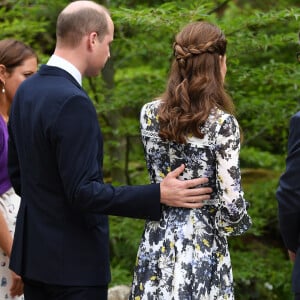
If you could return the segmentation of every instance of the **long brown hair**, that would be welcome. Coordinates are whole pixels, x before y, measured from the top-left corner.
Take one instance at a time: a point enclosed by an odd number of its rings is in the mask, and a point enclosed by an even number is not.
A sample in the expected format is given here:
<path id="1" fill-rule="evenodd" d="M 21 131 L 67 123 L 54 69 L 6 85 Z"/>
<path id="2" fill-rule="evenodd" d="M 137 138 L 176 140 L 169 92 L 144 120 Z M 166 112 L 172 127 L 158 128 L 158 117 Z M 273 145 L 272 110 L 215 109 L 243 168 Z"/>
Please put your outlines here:
<path id="1" fill-rule="evenodd" d="M 166 90 L 161 98 L 162 100 L 159 112 L 160 133 L 159 134 L 162 139 L 175 141 L 181 143 L 186 143 L 187 136 L 192 135 L 202 139 L 204 135 L 200 128 L 204 124 L 212 110 L 217 107 L 229 113 L 233 113 L 234 109 L 233 102 L 225 90 L 220 67 L 220 56 L 225 56 L 227 42 L 225 37 L 221 30 L 216 26 L 207 22 L 200 21 L 186 25 L 176 37 L 173 47 L 175 57 L 172 64 Z"/>

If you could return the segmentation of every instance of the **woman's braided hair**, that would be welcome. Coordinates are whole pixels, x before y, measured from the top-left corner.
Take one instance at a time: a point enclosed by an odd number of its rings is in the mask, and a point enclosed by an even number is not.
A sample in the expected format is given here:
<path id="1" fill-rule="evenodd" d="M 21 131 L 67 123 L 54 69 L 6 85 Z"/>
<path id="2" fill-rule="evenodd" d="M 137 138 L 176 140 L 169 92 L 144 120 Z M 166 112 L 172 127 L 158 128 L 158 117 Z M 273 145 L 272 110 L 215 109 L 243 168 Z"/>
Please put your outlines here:
<path id="1" fill-rule="evenodd" d="M 175 141 L 181 143 L 186 143 L 187 137 L 191 135 L 202 139 L 204 135 L 200 127 L 204 124 L 212 110 L 217 107 L 229 113 L 233 113 L 234 107 L 231 99 L 225 91 L 220 65 L 220 56 L 223 57 L 226 53 L 226 46 L 227 42 L 224 35 L 220 29 L 216 26 L 207 22 L 202 21 L 189 24 L 177 35 L 173 45 L 174 55 L 175 59 L 173 61 L 166 90 L 162 97 L 162 101 L 159 112 L 160 133 L 159 134 L 162 139 Z"/>

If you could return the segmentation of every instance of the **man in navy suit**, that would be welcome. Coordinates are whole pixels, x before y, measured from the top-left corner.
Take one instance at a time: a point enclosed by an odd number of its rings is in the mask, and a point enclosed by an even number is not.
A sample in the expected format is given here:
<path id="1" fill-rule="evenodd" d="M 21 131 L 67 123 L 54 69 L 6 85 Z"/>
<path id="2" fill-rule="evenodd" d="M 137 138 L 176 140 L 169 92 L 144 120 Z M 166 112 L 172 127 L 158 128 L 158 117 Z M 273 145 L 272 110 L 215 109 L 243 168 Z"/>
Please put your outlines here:
<path id="1" fill-rule="evenodd" d="M 108 220 L 107 215 L 114 215 L 159 220 L 161 203 L 171 206 L 194 208 L 202 207 L 202 201 L 209 198 L 210 188 L 193 188 L 207 182 L 206 178 L 181 181 L 176 179 L 185 167 L 180 167 L 168 174 L 160 184 L 116 187 L 103 183 L 102 161 L 103 157 L 103 140 L 96 113 L 91 101 L 81 86 L 82 76 L 97 76 L 110 56 L 110 44 L 113 39 L 114 26 L 108 11 L 103 7 L 91 1 L 76 1 L 69 4 L 60 14 L 57 21 L 57 41 L 55 51 L 46 65 L 41 66 L 39 72 L 23 83 L 18 90 L 11 109 L 9 125 L 9 172 L 13 186 L 21 198 L 21 205 L 18 214 L 10 267 L 24 279 L 24 292 L 26 300 L 96 300 L 107 299 L 107 286 L 110 280 Z"/>
<path id="2" fill-rule="evenodd" d="M 286 169 L 280 179 L 276 195 L 278 202 L 279 221 L 280 229 L 284 243 L 288 250 L 289 257 L 294 263 L 292 278 L 292 287 L 295 294 L 295 300 L 300 300 L 300 181 L 299 177 L 300 173 L 300 112 L 297 112 L 291 119 L 289 128 L 288 147 L 288 152 L 286 160 Z"/>

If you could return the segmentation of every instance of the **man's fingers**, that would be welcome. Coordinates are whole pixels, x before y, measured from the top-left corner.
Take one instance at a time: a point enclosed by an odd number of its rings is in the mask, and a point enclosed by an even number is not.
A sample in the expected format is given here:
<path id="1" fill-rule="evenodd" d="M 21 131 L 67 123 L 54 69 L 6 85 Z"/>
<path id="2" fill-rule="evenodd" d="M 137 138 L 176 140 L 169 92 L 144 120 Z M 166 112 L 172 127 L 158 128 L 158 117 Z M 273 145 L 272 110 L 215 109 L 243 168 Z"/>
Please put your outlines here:
<path id="1" fill-rule="evenodd" d="M 183 187 L 188 189 L 193 188 L 195 188 L 204 184 L 208 183 L 208 178 L 202 177 L 204 178 L 198 178 L 187 180 L 182 180 Z M 181 166 L 175 169 L 166 176 L 175 178 L 179 177 L 182 172 L 183 172 L 185 167 L 184 164 L 181 164 Z M 207 193 L 211 193 L 212 191 L 212 189 L 208 190 L 206 190 Z M 204 190 L 200 190 L 200 193 L 204 193 Z"/>
<path id="2" fill-rule="evenodd" d="M 210 199 L 210 195 L 212 192 L 212 188 L 207 186 L 203 187 L 203 185 L 207 185 L 208 178 L 199 178 L 188 180 L 181 180 L 177 178 L 184 170 L 184 163 L 182 165 L 171 172 L 163 179 L 160 185 L 161 197 L 161 203 L 162 203 L 168 206 L 178 207 L 193 208 L 199 208 L 203 206 L 202 201 Z"/>
<path id="3" fill-rule="evenodd" d="M 167 176 L 176 178 L 180 176 L 179 175 L 183 172 L 185 167 L 184 164 L 181 164 L 180 166 L 169 173 L 168 174 Z"/>
<path id="4" fill-rule="evenodd" d="M 185 197 L 175 201 L 173 200 L 164 202 L 165 205 L 169 206 L 185 208 L 200 208 L 204 206 L 206 204 L 205 201 L 210 200 L 210 195 L 208 194 L 204 195 L 197 195 L 185 196 Z"/>
<path id="5" fill-rule="evenodd" d="M 182 200 L 188 200 L 185 198 L 189 198 L 191 197 L 197 201 L 198 202 L 200 201 L 209 199 L 212 192 L 212 188 L 210 187 L 199 187 L 195 188 L 187 188 L 181 191 L 181 194 Z"/>
<path id="6" fill-rule="evenodd" d="M 10 293 L 12 297 L 19 296 L 23 294 L 23 283 L 22 278 L 13 272 L 12 273 L 12 284 L 10 289 Z"/>
<path id="7" fill-rule="evenodd" d="M 210 195 L 212 192 L 212 188 L 208 187 L 201 187 L 199 188 L 189 189 L 185 190 L 185 195 L 189 197 L 197 196 L 202 197 L 209 197 L 204 199 L 209 199 Z M 204 200 L 203 198 L 202 200 Z"/>
<path id="8" fill-rule="evenodd" d="M 195 188 L 202 185 L 207 183 L 208 182 L 208 178 L 194 178 L 196 179 L 187 180 L 183 181 L 187 189 L 188 188 Z"/>
<path id="9" fill-rule="evenodd" d="M 19 296 L 21 296 L 23 293 L 23 285 L 22 281 L 17 282 L 14 286 L 11 287 L 10 292 L 12 297 Z"/>
<path id="10" fill-rule="evenodd" d="M 210 195 L 208 194 L 203 195 L 191 196 L 184 199 L 188 199 L 184 202 L 187 203 L 199 204 L 203 205 L 203 202 L 207 200 L 210 200 Z"/>

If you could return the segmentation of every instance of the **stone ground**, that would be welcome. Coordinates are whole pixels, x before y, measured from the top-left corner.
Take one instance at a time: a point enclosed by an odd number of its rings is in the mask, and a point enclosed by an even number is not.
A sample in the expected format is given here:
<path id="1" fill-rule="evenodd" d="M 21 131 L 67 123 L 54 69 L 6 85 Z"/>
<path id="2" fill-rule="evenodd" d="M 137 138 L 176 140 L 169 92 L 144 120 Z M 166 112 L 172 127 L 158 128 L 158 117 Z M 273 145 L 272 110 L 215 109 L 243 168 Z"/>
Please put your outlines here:
<path id="1" fill-rule="evenodd" d="M 130 287 L 125 285 L 118 285 L 120 286 L 115 286 L 111 288 L 109 288 L 108 293 L 108 300 L 128 300 L 129 293 L 130 291 Z"/>

